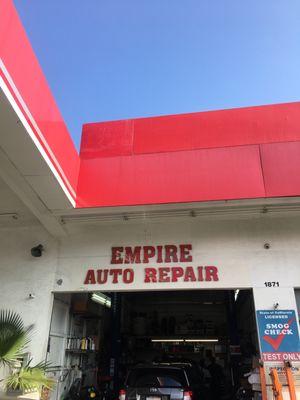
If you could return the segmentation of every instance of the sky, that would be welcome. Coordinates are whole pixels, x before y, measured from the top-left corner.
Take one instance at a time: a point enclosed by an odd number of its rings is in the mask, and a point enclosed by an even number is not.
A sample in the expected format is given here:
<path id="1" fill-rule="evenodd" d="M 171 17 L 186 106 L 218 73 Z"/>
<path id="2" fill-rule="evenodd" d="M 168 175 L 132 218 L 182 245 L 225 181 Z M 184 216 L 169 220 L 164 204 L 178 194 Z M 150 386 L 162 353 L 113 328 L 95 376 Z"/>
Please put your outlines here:
<path id="1" fill-rule="evenodd" d="M 300 100 L 300 0 L 64 0 L 13 0 L 16 6 L 29 38 L 77 148 L 79 148 L 82 123 L 172 114 L 295 101 Z"/>

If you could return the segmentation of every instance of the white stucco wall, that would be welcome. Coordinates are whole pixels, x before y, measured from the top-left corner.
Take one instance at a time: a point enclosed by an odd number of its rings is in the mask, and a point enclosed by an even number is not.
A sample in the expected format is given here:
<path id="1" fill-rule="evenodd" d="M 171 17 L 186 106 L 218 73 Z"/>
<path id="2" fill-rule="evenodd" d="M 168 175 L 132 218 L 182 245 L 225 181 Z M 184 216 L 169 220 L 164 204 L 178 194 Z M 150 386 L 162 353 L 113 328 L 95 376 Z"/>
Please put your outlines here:
<path id="1" fill-rule="evenodd" d="M 254 288 L 254 293 L 256 309 L 272 309 L 274 302 L 278 302 L 281 309 L 296 309 L 294 287 L 300 287 L 300 251 L 298 243 L 300 242 L 300 217 L 294 215 L 284 217 L 268 216 L 263 217 L 219 219 L 197 218 L 173 219 L 154 221 L 145 220 L 133 222 L 129 221 L 96 224 L 72 223 L 66 225 L 67 236 L 58 243 L 38 224 L 22 228 L 0 229 L 1 279 L 0 302 L 2 308 L 13 309 L 21 314 L 26 325 L 35 323 L 35 330 L 30 351 L 37 362 L 45 357 L 50 323 L 52 304 L 52 291 L 111 290 L 142 290 L 191 288 Z M 109 267 L 125 268 L 129 265 L 110 266 L 111 246 L 120 246 L 180 244 L 191 243 L 193 247 L 193 261 L 185 265 L 216 265 L 219 269 L 219 282 L 193 282 L 161 283 L 144 285 L 142 271 L 145 266 L 139 264 L 132 267 L 137 271 L 134 284 L 128 285 L 121 284 L 99 285 L 83 285 L 87 269 Z M 30 253 L 31 247 L 40 243 L 44 244 L 45 252 L 41 258 L 33 258 Z M 265 281 L 279 281 L 279 288 L 265 288 Z M 271 246 L 269 250 L 263 248 L 267 241 Z M 33 293 L 36 298 L 29 300 L 29 293 Z M 63 280 L 62 285 L 56 284 L 59 279 Z"/>
<path id="2" fill-rule="evenodd" d="M 272 290 L 265 287 L 265 281 L 272 281 L 279 282 L 280 288 L 291 288 L 295 286 L 300 286 L 300 249 L 298 244 L 300 239 L 300 218 L 295 216 L 281 218 L 274 216 L 262 216 L 249 219 L 228 219 L 222 220 L 203 218 L 188 218 L 151 222 L 147 221 L 135 222 L 125 222 L 121 224 L 112 223 L 108 225 L 71 225 L 67 226 L 69 234 L 62 242 L 60 247 L 56 280 L 63 279 L 63 284 L 54 288 L 58 291 L 105 290 L 134 290 L 218 288 L 261 288 L 263 292 L 272 296 Z M 131 267 L 135 270 L 135 281 L 131 284 L 83 285 L 87 269 L 118 268 L 128 268 L 127 264 L 117 265 L 110 264 L 112 246 L 133 246 L 174 244 L 178 245 L 183 243 L 190 243 L 193 247 L 192 251 L 193 261 L 186 263 L 155 263 L 155 259 L 150 260 L 149 264 L 137 264 Z M 192 282 L 160 283 L 144 284 L 144 268 L 152 266 L 166 266 L 171 267 L 177 265 L 186 266 L 190 265 L 197 266 L 213 265 L 219 268 L 219 282 Z M 266 242 L 270 243 L 270 249 L 266 250 L 263 246 Z"/>
<path id="3" fill-rule="evenodd" d="M 39 224 L 26 227 L 22 227 L 0 230 L 0 275 L 1 279 L 0 290 L 0 308 L 12 310 L 18 312 L 21 316 L 26 326 L 34 323 L 34 329 L 32 335 L 32 339 L 29 350 L 34 362 L 38 362 L 44 359 L 46 354 L 47 344 L 52 306 L 52 291 L 57 261 L 57 244 L 55 240 L 49 236 L 45 230 Z M 31 257 L 30 249 L 40 243 L 44 245 L 45 251 L 42 257 L 38 258 Z M 34 299 L 29 298 L 30 293 L 34 295 Z"/>

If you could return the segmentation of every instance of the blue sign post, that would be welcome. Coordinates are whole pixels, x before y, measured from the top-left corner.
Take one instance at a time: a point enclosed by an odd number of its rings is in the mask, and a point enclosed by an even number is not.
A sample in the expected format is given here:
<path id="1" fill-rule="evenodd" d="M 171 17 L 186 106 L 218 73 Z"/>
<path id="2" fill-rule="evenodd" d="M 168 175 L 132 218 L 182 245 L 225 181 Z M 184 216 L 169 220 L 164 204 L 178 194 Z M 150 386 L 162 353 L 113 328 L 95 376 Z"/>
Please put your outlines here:
<path id="1" fill-rule="evenodd" d="M 257 319 L 259 334 L 262 361 L 300 361 L 300 348 L 299 333 L 296 314 L 294 310 L 257 310 Z"/>

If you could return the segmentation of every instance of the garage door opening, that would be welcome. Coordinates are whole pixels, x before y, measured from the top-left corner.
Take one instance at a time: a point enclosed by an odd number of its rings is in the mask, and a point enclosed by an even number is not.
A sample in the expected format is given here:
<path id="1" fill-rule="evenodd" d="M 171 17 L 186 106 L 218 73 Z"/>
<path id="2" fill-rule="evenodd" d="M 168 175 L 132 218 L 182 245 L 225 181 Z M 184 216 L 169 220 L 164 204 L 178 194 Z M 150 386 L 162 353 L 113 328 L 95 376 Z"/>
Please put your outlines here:
<path id="1" fill-rule="evenodd" d="M 243 375 L 251 370 L 253 359 L 258 353 L 258 346 L 252 290 L 190 290 L 188 291 L 151 291 L 147 292 L 105 293 L 97 292 L 91 293 L 55 294 L 54 304 L 49 341 L 48 358 L 54 365 L 61 365 L 56 376 L 58 384 L 52 399 L 58 399 L 62 395 L 66 395 L 76 380 L 81 387 L 93 386 L 100 391 L 102 397 L 115 399 L 119 390 L 123 388 L 125 379 L 129 371 L 137 366 L 163 366 L 187 365 L 193 372 L 193 379 L 201 382 L 201 389 L 207 399 L 228 398 L 243 384 Z"/>

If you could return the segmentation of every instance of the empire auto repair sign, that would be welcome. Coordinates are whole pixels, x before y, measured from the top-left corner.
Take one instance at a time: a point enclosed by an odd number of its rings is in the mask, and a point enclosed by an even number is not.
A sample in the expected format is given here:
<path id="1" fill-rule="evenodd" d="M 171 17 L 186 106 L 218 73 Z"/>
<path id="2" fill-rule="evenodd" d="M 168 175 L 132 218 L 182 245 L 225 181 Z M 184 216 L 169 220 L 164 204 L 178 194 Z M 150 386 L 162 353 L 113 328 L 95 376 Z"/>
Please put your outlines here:
<path id="1" fill-rule="evenodd" d="M 127 284 L 132 284 L 135 280 L 135 273 L 137 268 L 143 268 L 143 279 L 145 284 L 157 283 L 188 282 L 219 281 L 218 268 L 212 265 L 204 266 L 193 266 L 192 244 L 171 245 L 167 244 L 155 246 L 111 247 L 110 267 L 88 269 L 85 277 L 84 284 L 89 285 L 103 285 L 109 283 L 116 284 L 120 283 Z M 182 266 L 183 263 L 187 265 Z"/>
<path id="2" fill-rule="evenodd" d="M 259 331 L 261 351 L 263 361 L 300 361 L 300 347 L 298 326 L 296 316 L 294 310 L 259 310 L 257 313 L 257 319 Z"/>

